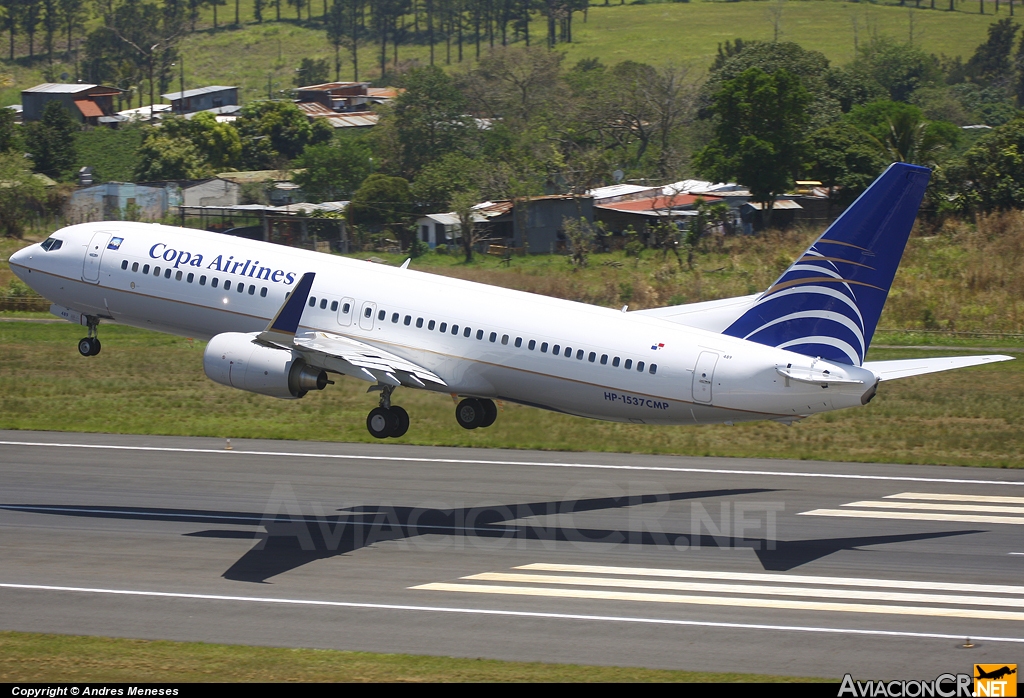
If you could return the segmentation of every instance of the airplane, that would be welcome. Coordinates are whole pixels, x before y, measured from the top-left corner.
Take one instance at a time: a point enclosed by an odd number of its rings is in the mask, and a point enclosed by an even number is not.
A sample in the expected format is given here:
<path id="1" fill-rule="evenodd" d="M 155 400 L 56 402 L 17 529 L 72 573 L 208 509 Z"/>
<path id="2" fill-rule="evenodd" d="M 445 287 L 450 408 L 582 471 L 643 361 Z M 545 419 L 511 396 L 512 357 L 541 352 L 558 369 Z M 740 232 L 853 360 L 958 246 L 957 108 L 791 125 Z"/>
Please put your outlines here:
<path id="1" fill-rule="evenodd" d="M 379 439 L 404 436 L 410 425 L 409 414 L 391 399 L 398 387 L 432 390 L 461 398 L 454 411 L 458 424 L 467 429 L 489 427 L 497 417 L 496 401 L 506 401 L 594 419 L 660 425 L 684 425 L 769 420 L 791 423 L 814 414 L 868 404 L 884 381 L 1014 358 L 1002 355 L 870 361 L 864 360 L 930 177 L 929 169 L 895 162 L 764 292 L 736 298 L 633 311 L 605 308 L 415 271 L 406 263 L 400 268 L 192 229 L 136 222 L 95 222 L 69 226 L 11 256 L 10 267 L 20 279 L 53 303 L 51 313 L 88 328 L 78 347 L 84 357 L 99 354 L 98 325 L 106 321 L 208 340 L 203 359 L 205 374 L 216 383 L 276 398 L 297 399 L 329 385 L 338 373 L 365 381 L 380 397 L 365 421 L 370 434 Z"/>

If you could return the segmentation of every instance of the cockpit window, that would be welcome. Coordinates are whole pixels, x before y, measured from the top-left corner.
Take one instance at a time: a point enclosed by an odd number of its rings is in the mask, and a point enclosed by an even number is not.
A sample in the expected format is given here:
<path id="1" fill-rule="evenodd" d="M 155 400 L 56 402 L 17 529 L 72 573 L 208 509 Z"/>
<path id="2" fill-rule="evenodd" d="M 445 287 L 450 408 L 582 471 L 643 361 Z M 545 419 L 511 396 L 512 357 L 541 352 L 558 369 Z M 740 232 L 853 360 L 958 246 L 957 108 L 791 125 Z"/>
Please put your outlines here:
<path id="1" fill-rule="evenodd" d="M 52 251 L 60 249 L 62 245 L 62 240 L 56 238 L 50 237 L 41 243 L 41 247 L 46 251 Z"/>

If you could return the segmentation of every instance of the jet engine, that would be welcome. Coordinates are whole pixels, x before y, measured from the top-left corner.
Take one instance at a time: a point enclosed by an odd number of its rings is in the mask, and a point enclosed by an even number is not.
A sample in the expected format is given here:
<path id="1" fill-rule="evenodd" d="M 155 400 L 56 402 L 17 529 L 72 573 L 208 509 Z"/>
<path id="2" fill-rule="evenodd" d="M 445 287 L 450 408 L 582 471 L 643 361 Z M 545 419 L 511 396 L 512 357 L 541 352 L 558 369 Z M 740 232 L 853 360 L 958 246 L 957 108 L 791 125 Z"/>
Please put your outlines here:
<path id="1" fill-rule="evenodd" d="M 286 399 L 302 398 L 310 390 L 323 390 L 329 382 L 326 371 L 308 366 L 299 352 L 267 346 L 255 342 L 256 333 L 248 334 L 228 332 L 214 336 L 208 344 L 204 353 L 203 367 L 207 377 L 220 384 L 269 396 Z"/>

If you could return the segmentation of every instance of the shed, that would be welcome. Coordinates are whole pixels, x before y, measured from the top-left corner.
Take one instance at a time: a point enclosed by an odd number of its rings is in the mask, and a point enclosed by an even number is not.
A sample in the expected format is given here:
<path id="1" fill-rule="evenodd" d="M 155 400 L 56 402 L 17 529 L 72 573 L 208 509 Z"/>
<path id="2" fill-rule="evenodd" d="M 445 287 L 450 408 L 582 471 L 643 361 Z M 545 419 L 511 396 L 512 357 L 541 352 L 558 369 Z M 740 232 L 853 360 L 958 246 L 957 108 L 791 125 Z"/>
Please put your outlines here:
<path id="1" fill-rule="evenodd" d="M 172 111 L 177 114 L 184 114 L 232 105 L 239 105 L 238 86 L 218 86 L 217 85 L 164 94 L 161 97 L 170 101 Z"/>
<path id="2" fill-rule="evenodd" d="M 40 121 L 46 105 L 53 101 L 59 102 L 74 116 L 84 123 L 98 125 L 101 118 L 115 116 L 113 98 L 123 92 L 117 88 L 92 84 L 78 84 L 44 83 L 22 91 L 23 122 Z"/>
<path id="3" fill-rule="evenodd" d="M 112 220 L 161 220 L 168 211 L 170 193 L 165 187 L 145 186 L 132 183 L 109 182 L 76 190 L 69 199 L 65 210 L 66 218 L 73 223 Z"/>

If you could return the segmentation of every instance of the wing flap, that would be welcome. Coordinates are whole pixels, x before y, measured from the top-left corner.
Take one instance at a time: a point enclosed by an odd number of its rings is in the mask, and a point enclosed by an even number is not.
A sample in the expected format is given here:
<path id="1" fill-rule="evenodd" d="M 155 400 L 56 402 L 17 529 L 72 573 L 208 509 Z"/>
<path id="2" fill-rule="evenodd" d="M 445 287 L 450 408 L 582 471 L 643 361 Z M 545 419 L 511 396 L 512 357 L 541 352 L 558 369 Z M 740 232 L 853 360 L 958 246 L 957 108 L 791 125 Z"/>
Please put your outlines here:
<path id="1" fill-rule="evenodd" d="M 424 388 L 428 382 L 445 388 L 447 384 L 436 374 L 396 355 L 359 341 L 339 335 L 322 332 L 308 332 L 294 337 L 294 347 L 305 354 L 310 363 L 370 382 L 419 388 Z"/>
<path id="2" fill-rule="evenodd" d="M 863 367 L 875 373 L 879 380 L 884 381 L 985 364 L 1011 360 L 1016 357 L 1004 355 L 985 355 L 981 356 L 968 356 L 912 359 L 864 362 Z"/>

